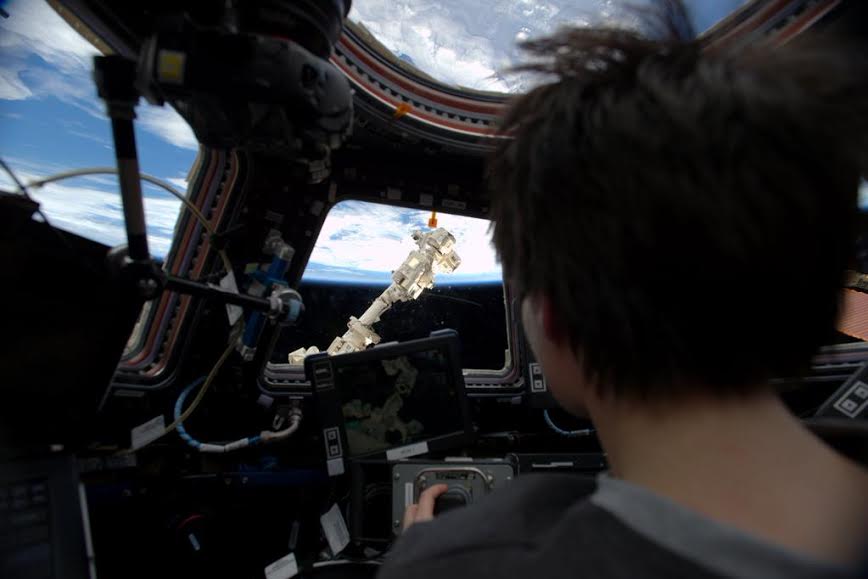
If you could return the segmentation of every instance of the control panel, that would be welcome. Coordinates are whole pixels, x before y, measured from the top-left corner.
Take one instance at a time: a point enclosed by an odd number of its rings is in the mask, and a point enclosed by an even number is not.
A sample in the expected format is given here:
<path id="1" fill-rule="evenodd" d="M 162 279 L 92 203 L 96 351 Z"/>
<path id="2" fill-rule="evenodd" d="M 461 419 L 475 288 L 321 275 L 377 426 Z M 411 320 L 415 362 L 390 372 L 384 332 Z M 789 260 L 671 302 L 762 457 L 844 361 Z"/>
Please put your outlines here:
<path id="1" fill-rule="evenodd" d="M 435 515 L 457 508 L 476 503 L 485 496 L 511 483 L 515 476 L 515 467 L 509 462 L 501 459 L 481 460 L 469 460 L 447 461 L 437 463 L 409 461 L 394 464 L 392 468 L 392 498 L 393 530 L 395 534 L 399 533 L 406 508 L 412 504 L 417 503 L 422 492 L 435 485 L 445 484 L 450 488 L 435 501 Z"/>

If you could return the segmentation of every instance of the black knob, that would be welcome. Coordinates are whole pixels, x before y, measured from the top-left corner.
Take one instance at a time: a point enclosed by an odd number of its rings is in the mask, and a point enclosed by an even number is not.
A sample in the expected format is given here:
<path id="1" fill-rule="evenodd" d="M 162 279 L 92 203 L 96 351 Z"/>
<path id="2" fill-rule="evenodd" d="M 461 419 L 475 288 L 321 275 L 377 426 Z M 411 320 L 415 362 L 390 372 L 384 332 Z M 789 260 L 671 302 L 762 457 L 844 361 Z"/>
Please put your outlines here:
<path id="1" fill-rule="evenodd" d="M 434 514 L 437 515 L 450 510 L 468 505 L 472 502 L 470 494 L 464 487 L 450 487 L 448 491 L 438 497 L 435 501 L 434 510 Z"/>

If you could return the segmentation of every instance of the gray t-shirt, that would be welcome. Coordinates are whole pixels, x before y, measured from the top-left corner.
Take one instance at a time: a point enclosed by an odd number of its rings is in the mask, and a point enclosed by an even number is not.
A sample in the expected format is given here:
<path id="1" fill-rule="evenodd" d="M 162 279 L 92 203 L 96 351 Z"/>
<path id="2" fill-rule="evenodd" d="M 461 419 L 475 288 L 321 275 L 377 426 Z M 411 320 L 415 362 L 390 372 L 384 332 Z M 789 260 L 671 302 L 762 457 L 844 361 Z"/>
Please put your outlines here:
<path id="1" fill-rule="evenodd" d="M 449 512 L 428 523 L 413 525 L 398 541 L 378 575 L 380 579 L 416 578 L 457 579 L 479 579 L 483 577 L 547 579 L 585 577 L 618 579 L 649 578 L 693 578 L 734 577 L 776 579 L 829 579 L 859 577 L 858 572 L 817 561 L 704 517 L 636 485 L 604 475 L 598 477 L 596 491 L 588 497 L 594 479 L 565 475 L 528 475 L 473 506 Z"/>

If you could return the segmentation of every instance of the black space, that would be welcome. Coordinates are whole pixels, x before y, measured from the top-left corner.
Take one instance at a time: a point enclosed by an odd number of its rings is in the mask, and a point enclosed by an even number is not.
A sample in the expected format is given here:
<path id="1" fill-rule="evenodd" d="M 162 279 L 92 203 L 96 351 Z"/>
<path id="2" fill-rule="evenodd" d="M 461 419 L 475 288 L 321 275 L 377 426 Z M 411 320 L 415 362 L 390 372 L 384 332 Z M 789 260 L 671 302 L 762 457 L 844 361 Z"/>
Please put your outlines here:
<path id="1" fill-rule="evenodd" d="M 504 352 L 508 348 L 503 288 L 499 282 L 475 285 L 437 286 L 425 292 L 415 301 L 400 303 L 384 314 L 375 329 L 382 338 L 382 342 L 403 341 L 426 337 L 434 330 L 451 329 L 458 331 L 461 341 L 461 355 L 462 367 L 470 369 L 499 370 L 505 366 Z M 316 346 L 324 351 L 335 337 L 344 333 L 349 316 L 360 316 L 377 296 L 384 290 L 386 286 L 358 285 L 302 282 L 299 289 L 305 304 L 305 313 L 297 326 L 283 330 L 271 356 L 271 362 L 286 363 L 288 353 L 301 347 Z"/>

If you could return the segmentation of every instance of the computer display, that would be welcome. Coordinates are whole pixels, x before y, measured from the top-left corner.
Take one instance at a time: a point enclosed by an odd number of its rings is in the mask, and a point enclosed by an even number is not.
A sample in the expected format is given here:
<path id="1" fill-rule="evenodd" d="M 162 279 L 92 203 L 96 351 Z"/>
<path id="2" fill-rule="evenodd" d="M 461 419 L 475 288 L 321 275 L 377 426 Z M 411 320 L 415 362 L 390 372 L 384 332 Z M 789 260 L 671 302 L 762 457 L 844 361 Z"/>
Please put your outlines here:
<path id="1" fill-rule="evenodd" d="M 457 333 L 451 332 L 434 334 L 429 338 L 379 347 L 359 353 L 312 357 L 307 360 L 308 375 L 314 387 L 323 424 L 327 458 L 369 456 L 382 453 L 391 461 L 435 450 L 458 446 L 468 441 L 472 431 L 465 395 L 463 378 L 457 354 Z"/>
<path id="2" fill-rule="evenodd" d="M 424 440 L 463 430 L 463 420 L 458 390 L 448 353 L 443 349 L 431 349 L 335 368 L 336 389 L 339 393 L 350 455 L 361 455 L 415 443 Z"/>

